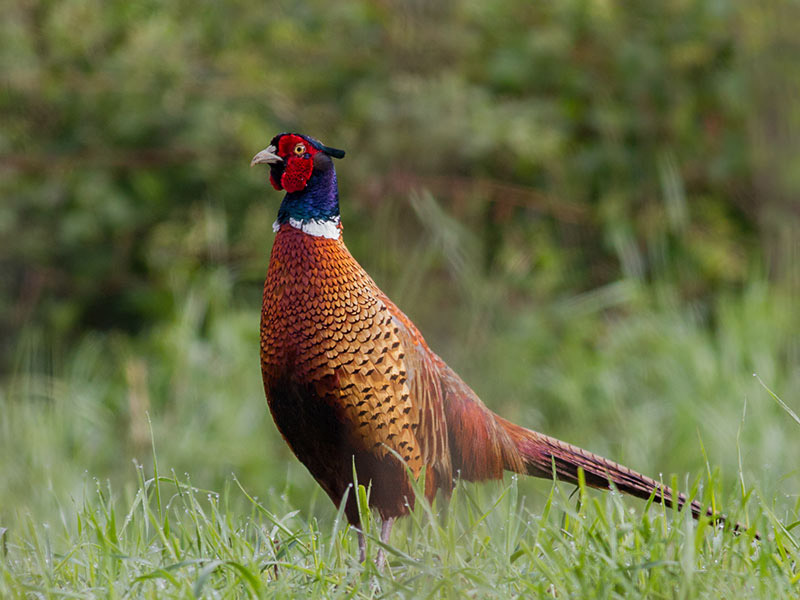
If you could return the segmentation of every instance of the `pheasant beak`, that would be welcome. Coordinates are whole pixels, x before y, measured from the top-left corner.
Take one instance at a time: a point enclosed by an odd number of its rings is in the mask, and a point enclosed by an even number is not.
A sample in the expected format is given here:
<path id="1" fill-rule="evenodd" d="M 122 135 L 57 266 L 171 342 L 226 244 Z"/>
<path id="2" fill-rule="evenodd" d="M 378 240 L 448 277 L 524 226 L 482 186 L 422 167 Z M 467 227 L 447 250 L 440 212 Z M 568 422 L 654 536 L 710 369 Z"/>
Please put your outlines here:
<path id="1" fill-rule="evenodd" d="M 275 154 L 276 148 L 274 145 L 270 145 L 270 146 L 256 154 L 251 161 L 250 165 L 251 167 L 258 164 L 273 164 L 283 162 L 282 158 Z"/>

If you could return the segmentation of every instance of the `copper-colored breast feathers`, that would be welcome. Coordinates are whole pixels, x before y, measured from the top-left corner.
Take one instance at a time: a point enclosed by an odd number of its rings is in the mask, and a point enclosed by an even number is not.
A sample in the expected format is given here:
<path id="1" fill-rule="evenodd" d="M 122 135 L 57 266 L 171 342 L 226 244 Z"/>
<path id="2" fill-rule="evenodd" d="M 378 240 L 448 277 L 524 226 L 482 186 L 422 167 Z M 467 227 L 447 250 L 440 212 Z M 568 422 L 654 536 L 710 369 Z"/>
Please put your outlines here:
<path id="1" fill-rule="evenodd" d="M 300 449 L 308 442 L 291 438 L 304 433 L 286 433 L 295 430 L 294 424 L 283 423 L 273 403 L 289 387 L 307 390 L 294 398 L 308 414 L 313 414 L 313 405 L 322 403 L 336 415 L 337 439 L 344 454 L 359 455 L 365 453 L 381 461 L 397 452 L 416 476 L 426 464 L 436 465 L 439 476 L 450 478 L 450 469 L 442 465 L 448 456 L 446 449 L 447 437 L 436 433 L 435 421 L 443 420 L 432 412 L 442 407 L 436 400 L 423 401 L 434 379 L 429 366 L 413 360 L 408 352 L 410 346 L 424 343 L 416 330 L 381 292 L 340 240 L 311 236 L 285 224 L 276 237 L 264 292 L 261 335 L 261 360 L 268 400 L 279 429 L 300 459 L 314 472 Z M 347 481 L 327 484 L 320 482 L 332 495 L 349 482 L 350 463 L 339 473 L 329 477 L 346 477 Z M 311 423 L 307 435 L 314 435 L 316 424 Z M 421 420 L 421 409 L 427 412 Z"/>

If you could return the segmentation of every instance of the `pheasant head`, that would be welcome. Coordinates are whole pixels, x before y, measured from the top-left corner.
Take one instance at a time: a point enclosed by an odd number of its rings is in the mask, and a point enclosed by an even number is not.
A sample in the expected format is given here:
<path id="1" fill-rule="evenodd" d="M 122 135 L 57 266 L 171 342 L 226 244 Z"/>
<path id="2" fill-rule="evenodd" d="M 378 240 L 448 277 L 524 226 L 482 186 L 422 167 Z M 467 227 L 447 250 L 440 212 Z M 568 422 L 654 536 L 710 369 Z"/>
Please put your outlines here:
<path id="1" fill-rule="evenodd" d="M 284 222 L 311 234 L 327 237 L 339 237 L 339 208 L 337 180 L 332 158 L 344 158 L 345 151 L 326 146 L 314 138 L 296 133 L 281 133 L 274 137 L 267 148 L 257 153 L 251 161 L 251 166 L 258 164 L 268 164 L 270 168 L 270 182 L 276 190 L 283 190 L 287 192 L 282 202 L 274 228 L 276 232 Z"/>

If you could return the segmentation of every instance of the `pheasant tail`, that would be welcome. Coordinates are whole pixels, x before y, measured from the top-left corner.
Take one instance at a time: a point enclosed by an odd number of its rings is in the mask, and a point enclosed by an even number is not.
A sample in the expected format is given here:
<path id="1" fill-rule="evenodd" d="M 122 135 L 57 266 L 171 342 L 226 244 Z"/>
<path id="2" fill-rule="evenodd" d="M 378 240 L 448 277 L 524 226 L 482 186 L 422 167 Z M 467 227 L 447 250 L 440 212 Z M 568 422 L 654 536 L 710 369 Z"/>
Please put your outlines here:
<path id="1" fill-rule="evenodd" d="M 450 429 L 450 442 L 455 470 L 465 479 L 474 481 L 501 477 L 503 470 L 544 478 L 553 478 L 577 484 L 579 468 L 583 470 L 586 484 L 599 489 L 608 489 L 613 485 L 621 492 L 644 499 L 654 498 L 670 507 L 676 504 L 681 509 L 688 505 L 694 517 L 713 514 L 710 509 L 705 511 L 698 501 L 689 502 L 684 494 L 675 492 L 669 487 L 633 470 L 581 448 L 510 422 L 489 410 L 463 380 L 442 361 L 438 359 L 447 421 Z"/>
<path id="2" fill-rule="evenodd" d="M 619 491 L 644 499 L 654 498 L 670 507 L 676 503 L 681 510 L 689 501 L 683 493 L 676 494 L 667 486 L 626 467 L 583 449 L 546 435 L 527 429 L 496 416 L 497 420 L 513 441 L 523 461 L 525 474 L 546 478 L 555 477 L 560 480 L 578 484 L 578 470 L 583 469 L 586 484 L 594 488 L 607 489 L 613 484 Z M 704 512 L 702 506 L 695 500 L 688 504 L 694 517 L 700 517 Z M 705 514 L 712 515 L 710 510 Z"/>

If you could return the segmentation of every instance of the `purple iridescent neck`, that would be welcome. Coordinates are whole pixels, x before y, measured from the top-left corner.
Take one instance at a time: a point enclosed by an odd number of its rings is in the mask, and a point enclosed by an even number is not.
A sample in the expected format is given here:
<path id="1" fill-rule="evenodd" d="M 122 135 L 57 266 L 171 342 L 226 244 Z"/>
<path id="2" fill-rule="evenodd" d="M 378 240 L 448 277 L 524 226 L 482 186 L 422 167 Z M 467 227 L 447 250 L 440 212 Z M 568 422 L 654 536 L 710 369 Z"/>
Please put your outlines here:
<path id="1" fill-rule="evenodd" d="M 339 201 L 337 179 L 332 163 L 328 169 L 315 169 L 304 189 L 297 192 L 287 193 L 282 202 L 278 214 L 277 224 L 293 222 L 307 223 L 312 222 L 339 222 Z"/>

